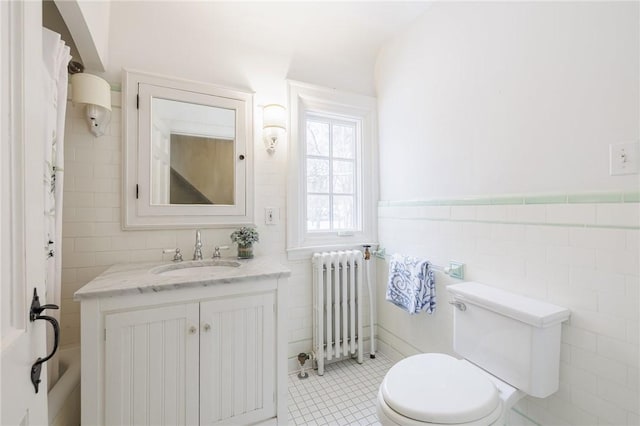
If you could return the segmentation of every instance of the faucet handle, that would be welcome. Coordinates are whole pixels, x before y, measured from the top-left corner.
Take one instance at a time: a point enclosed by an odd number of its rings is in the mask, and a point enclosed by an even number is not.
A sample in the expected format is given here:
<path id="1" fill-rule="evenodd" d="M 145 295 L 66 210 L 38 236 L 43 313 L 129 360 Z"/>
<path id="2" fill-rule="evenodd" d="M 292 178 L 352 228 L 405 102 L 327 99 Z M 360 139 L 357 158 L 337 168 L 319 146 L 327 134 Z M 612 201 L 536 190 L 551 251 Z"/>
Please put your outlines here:
<path id="1" fill-rule="evenodd" d="M 163 250 L 163 254 L 170 253 L 174 253 L 173 261 L 175 262 L 179 262 L 183 261 L 183 258 L 179 247 L 174 249 L 167 249 Z"/>
<path id="2" fill-rule="evenodd" d="M 212 258 L 220 258 L 221 256 L 220 250 L 228 250 L 229 248 L 229 246 L 215 246 Z"/>

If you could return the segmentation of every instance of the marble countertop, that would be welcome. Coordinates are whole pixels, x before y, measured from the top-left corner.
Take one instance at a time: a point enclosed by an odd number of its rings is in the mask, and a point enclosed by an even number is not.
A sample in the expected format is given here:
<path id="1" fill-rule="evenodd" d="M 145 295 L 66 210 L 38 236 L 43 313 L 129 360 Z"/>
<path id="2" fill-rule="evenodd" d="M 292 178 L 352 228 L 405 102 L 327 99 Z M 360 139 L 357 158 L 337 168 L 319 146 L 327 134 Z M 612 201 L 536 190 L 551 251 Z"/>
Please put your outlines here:
<path id="1" fill-rule="evenodd" d="M 239 267 L 222 267 L 211 273 L 211 268 L 207 268 L 208 272 L 195 266 L 209 266 L 217 262 L 211 260 L 174 262 L 158 262 L 118 264 L 111 267 L 78 290 L 73 296 L 76 301 L 91 298 L 149 293 L 185 288 L 200 287 L 266 279 L 289 277 L 291 273 L 289 269 L 269 258 L 259 258 L 240 260 L 233 258 L 221 258 L 218 263 L 239 262 Z M 156 272 L 170 269 L 180 269 L 192 267 L 192 272 L 179 276 L 166 275 Z"/>

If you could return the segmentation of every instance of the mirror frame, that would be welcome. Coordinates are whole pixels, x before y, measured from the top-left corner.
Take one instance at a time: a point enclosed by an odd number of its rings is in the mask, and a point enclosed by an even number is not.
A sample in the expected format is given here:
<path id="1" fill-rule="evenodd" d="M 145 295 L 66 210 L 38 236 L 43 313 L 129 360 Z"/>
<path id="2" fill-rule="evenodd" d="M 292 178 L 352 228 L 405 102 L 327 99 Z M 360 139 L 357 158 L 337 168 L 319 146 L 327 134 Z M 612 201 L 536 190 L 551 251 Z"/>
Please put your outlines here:
<path id="1" fill-rule="evenodd" d="M 123 70 L 122 104 L 123 130 L 123 144 L 122 229 L 127 230 L 152 229 L 169 229 L 203 227 L 229 227 L 253 225 L 254 206 L 253 179 L 253 93 L 197 82 L 131 70 Z M 178 92 L 180 101 L 189 100 L 198 103 L 209 102 L 209 105 L 236 109 L 236 122 L 235 155 L 236 163 L 235 192 L 237 196 L 234 205 L 151 205 L 150 200 L 150 158 L 142 157 L 149 154 L 151 145 L 150 131 L 143 131 L 142 125 L 150 126 L 151 113 L 150 108 L 153 89 L 141 91 L 141 87 L 156 86 L 166 93 Z"/>

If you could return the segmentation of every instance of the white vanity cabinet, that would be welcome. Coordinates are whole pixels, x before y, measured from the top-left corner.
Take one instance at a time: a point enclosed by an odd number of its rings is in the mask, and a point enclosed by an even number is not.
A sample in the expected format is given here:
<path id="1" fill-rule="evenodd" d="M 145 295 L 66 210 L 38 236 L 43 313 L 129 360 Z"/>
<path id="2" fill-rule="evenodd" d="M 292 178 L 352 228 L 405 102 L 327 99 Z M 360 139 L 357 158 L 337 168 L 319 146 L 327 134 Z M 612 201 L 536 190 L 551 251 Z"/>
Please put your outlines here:
<path id="1" fill-rule="evenodd" d="M 252 424 L 274 419 L 273 423 L 286 423 L 286 341 L 284 321 L 285 289 L 287 272 L 281 276 L 249 279 L 245 276 L 238 282 L 225 282 L 195 286 L 189 283 L 185 287 L 173 284 L 168 289 L 143 291 L 136 287 L 137 294 L 118 290 L 119 294 L 90 294 L 81 289 L 76 296 L 81 302 L 82 326 L 82 424 L 133 425 L 201 425 Z"/>

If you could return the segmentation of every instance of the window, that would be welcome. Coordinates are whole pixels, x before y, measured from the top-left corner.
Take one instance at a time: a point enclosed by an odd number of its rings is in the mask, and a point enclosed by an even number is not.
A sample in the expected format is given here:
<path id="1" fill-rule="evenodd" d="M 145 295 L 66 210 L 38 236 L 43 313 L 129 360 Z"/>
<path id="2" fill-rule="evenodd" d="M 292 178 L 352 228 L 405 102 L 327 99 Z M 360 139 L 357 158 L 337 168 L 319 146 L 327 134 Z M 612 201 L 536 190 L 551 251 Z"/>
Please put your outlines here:
<path id="1" fill-rule="evenodd" d="M 290 104 L 289 109 L 291 116 L 289 146 L 291 161 L 288 180 L 287 235 L 288 254 L 290 259 L 301 258 L 314 251 L 354 247 L 364 243 L 375 242 L 376 201 L 378 188 L 375 170 L 377 150 L 375 126 L 375 98 L 346 93 L 330 89 L 289 81 Z"/>
<path id="2" fill-rule="evenodd" d="M 358 178 L 359 162 L 357 156 L 357 145 L 359 141 L 359 122 L 333 119 L 319 114 L 307 114 L 306 119 L 305 149 L 306 201 L 306 232 L 341 231 L 355 231 L 360 229 Z"/>

